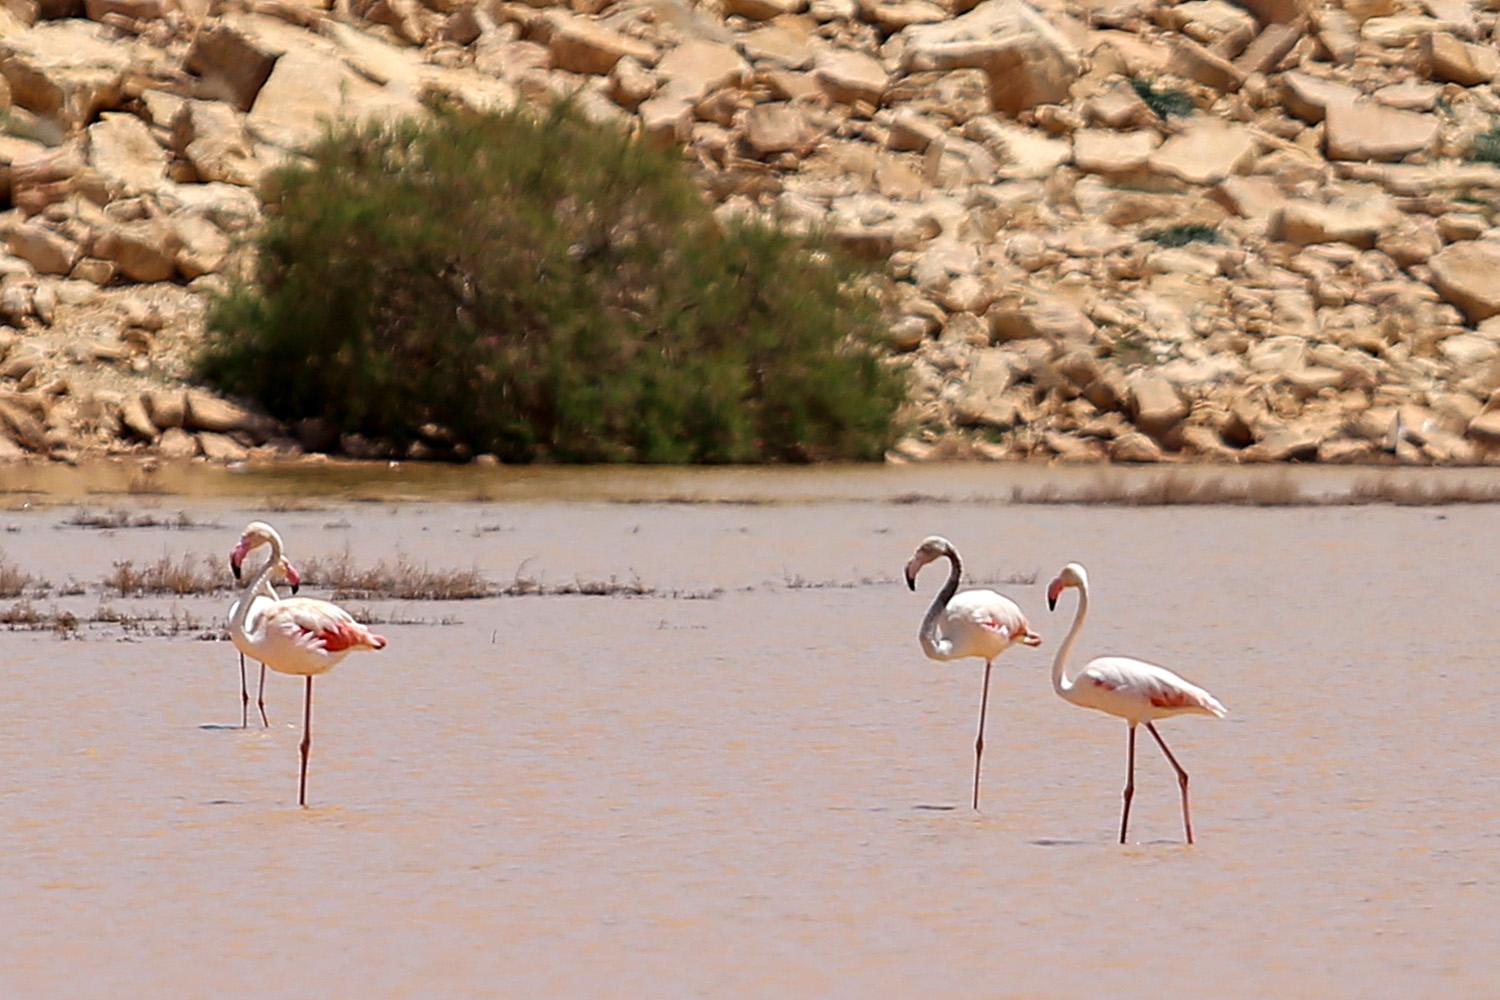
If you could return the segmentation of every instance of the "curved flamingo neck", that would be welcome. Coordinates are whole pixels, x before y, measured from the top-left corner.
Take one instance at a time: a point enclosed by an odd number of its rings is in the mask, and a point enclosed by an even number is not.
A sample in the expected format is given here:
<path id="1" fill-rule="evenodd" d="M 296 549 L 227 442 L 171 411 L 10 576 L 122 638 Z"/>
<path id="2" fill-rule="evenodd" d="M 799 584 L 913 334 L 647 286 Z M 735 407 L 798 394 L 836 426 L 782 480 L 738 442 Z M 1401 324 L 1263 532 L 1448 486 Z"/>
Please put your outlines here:
<path id="1" fill-rule="evenodd" d="M 1052 673 L 1052 681 L 1055 692 L 1061 697 L 1068 698 L 1073 688 L 1073 683 L 1065 676 L 1065 662 L 1070 654 L 1087 615 L 1089 598 L 1087 582 L 1081 582 L 1078 588 L 1079 600 L 1072 626 L 1059 648 L 1054 663 Z"/>
<path id="2" fill-rule="evenodd" d="M 245 622 L 255 597 L 263 589 L 270 592 L 270 596 L 275 600 L 275 593 L 269 582 L 269 577 L 282 558 L 282 545 L 279 537 L 272 535 L 270 539 L 270 556 L 261 568 L 244 586 L 230 623 L 231 631 L 243 631 Z"/>
<path id="3" fill-rule="evenodd" d="M 946 610 L 949 602 L 958 590 L 962 571 L 960 557 L 951 546 L 943 554 L 949 559 L 951 566 L 948 578 L 942 589 L 937 594 L 924 619 L 919 635 L 920 642 L 925 653 L 931 659 L 945 659 L 950 657 L 952 652 L 951 640 L 938 638 L 937 630 L 938 620 Z"/>

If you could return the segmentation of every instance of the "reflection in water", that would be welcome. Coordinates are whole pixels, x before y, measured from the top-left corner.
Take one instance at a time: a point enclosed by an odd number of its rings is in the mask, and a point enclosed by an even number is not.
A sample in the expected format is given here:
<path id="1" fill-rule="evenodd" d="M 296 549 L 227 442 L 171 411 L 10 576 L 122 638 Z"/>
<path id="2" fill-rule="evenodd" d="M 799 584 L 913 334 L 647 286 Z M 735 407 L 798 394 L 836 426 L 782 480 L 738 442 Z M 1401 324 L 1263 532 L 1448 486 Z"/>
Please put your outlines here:
<path id="1" fill-rule="evenodd" d="M 523 502 L 359 504 L 270 513 L 295 559 L 351 551 L 363 561 L 397 552 L 507 581 L 519 564 L 548 581 L 619 576 L 713 598 L 537 596 L 444 603 L 368 601 L 378 614 L 457 625 L 391 625 L 382 659 L 348 663 L 320 686 L 317 809 L 294 807 L 300 703 L 295 678 L 270 678 L 271 728 L 241 730 L 229 644 L 0 632 L 0 882 L 6 889 L 0 996 L 906 996 L 932 993 L 1064 997 L 1206 992 L 1225 997 L 1486 996 L 1500 976 L 1487 928 L 1500 921 L 1500 780 L 1489 759 L 1500 699 L 1490 565 L 1468 553 L 1500 527 L 1500 508 L 1114 509 L 838 502 L 889 488 L 868 471 L 789 470 L 729 480 L 663 473 L 662 494 L 774 481 L 825 499 L 774 506 Z M 1173 744 L 1192 760 L 1196 848 L 1182 846 L 1175 784 L 1164 760 L 1142 756 L 1129 847 L 1115 845 L 1124 738 L 1111 720 L 1065 706 L 1048 691 L 1047 650 L 1017 650 L 993 672 L 984 813 L 966 807 L 980 668 L 926 661 L 912 636 L 927 603 L 898 579 L 913 544 L 935 530 L 963 546 L 975 578 L 1015 578 L 1085 558 L 1099 590 L 1088 650 L 1132 649 L 1205 684 L 1236 711 L 1216 726 L 1181 726 Z M 225 550 L 262 501 L 139 497 L 213 528 L 100 530 L 67 525 L 70 506 L 4 512 L 6 556 L 52 581 L 98 581 L 113 561 Z M 1000 585 L 1051 643 L 1068 621 L 1046 611 L 1041 583 Z M 113 601 L 212 619 L 227 610 L 228 597 Z M 86 613 L 105 600 L 93 589 L 33 599 Z M 954 492 L 1000 491 L 1006 472 L 959 480 Z M 897 494 L 932 473 L 899 470 Z"/>

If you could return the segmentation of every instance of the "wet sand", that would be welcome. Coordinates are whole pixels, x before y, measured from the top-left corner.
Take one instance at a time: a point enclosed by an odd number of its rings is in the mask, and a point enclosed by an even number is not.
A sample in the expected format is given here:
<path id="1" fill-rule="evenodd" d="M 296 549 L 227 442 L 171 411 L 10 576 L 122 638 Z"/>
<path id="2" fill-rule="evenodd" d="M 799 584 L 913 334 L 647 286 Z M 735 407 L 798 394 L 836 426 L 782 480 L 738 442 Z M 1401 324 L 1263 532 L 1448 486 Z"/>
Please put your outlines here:
<path id="1" fill-rule="evenodd" d="M 358 601 L 384 615 L 461 620 L 458 625 L 383 625 L 390 649 L 350 659 L 317 684 L 308 811 L 295 806 L 301 682 L 273 674 L 267 689 L 272 728 L 240 730 L 235 658 L 227 642 L 0 632 L 0 872 L 7 932 L 0 940 L 0 995 L 10 998 L 120 996 L 912 996 L 1492 996 L 1500 979 L 1500 774 L 1492 749 L 1500 718 L 1491 561 L 1479 554 L 1500 527 L 1500 506 L 1128 509 L 850 501 L 865 487 L 831 472 L 760 505 L 578 502 L 360 503 L 270 514 L 247 501 L 197 497 L 97 497 L 221 527 L 95 531 L 64 527 L 68 505 L 0 511 L 0 547 L 16 565 L 52 579 L 96 580 L 115 559 L 195 552 L 224 556 L 251 515 L 266 513 L 301 559 L 349 550 L 362 563 L 401 551 L 438 567 L 477 565 L 489 578 L 627 578 L 712 599 L 533 597 L 454 603 Z M 1079 658 L 1115 651 L 1157 660 L 1215 692 L 1231 717 L 1170 719 L 1159 727 L 1191 774 L 1197 847 L 1184 848 L 1172 773 L 1143 738 L 1129 847 L 1114 844 L 1126 754 L 1124 723 L 1059 701 L 1046 672 L 1072 617 L 1072 597 L 1049 615 L 1042 588 L 1068 558 L 1087 563 L 1096 593 Z M 1047 642 L 1004 654 L 992 684 L 982 815 L 967 809 L 981 665 L 925 661 L 915 631 L 942 573 L 929 568 L 912 595 L 898 577 L 915 542 L 933 530 L 953 538 L 977 579 L 1036 575 L 1034 584 L 1005 584 Z M 211 618 L 228 600 L 151 598 L 135 603 Z M 102 600 L 93 593 L 35 602 L 89 610 Z"/>

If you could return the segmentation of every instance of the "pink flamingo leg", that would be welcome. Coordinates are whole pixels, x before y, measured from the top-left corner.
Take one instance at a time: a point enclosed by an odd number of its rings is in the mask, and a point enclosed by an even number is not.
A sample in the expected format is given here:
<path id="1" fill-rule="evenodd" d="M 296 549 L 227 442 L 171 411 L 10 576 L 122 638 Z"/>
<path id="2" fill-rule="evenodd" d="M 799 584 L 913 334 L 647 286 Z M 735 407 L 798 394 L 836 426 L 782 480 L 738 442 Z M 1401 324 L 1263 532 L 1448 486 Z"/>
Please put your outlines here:
<path id="1" fill-rule="evenodd" d="M 246 680 L 245 663 L 244 653 L 239 654 L 242 691 L 242 720 L 241 729 L 247 728 L 248 706 L 249 699 Z"/>
<path id="2" fill-rule="evenodd" d="M 1190 815 L 1188 789 L 1189 778 L 1161 737 L 1152 723 L 1148 722 L 1146 726 L 1159 745 L 1177 774 L 1181 793 L 1186 842 L 1190 845 L 1194 843 Z"/>
<path id="3" fill-rule="evenodd" d="M 1126 841 L 1128 821 L 1134 789 L 1135 746 L 1136 726 L 1132 723 L 1128 728 L 1128 770 L 1127 783 L 1123 791 L 1123 809 L 1119 843 L 1123 845 Z"/>
<path id="4" fill-rule="evenodd" d="M 306 679 L 306 691 L 304 721 L 304 734 L 300 745 L 301 761 L 301 770 L 299 786 L 299 805 L 305 807 L 306 803 L 305 793 L 306 789 L 307 767 L 311 741 L 310 729 L 313 682 L 313 678 L 310 674 Z"/>
<path id="5" fill-rule="evenodd" d="M 979 715 L 978 732 L 975 747 L 976 760 L 975 765 L 972 807 L 976 812 L 979 808 L 980 782 L 980 771 L 983 748 L 984 744 L 983 739 L 987 702 L 987 697 L 992 661 L 986 660 L 982 695 L 981 710 Z"/>
<path id="6" fill-rule="evenodd" d="M 266 667 L 263 661 L 260 666 L 260 673 L 257 703 L 263 722 L 263 727 L 268 728 L 268 721 L 265 710 L 264 701 L 264 690 L 266 674 Z"/>

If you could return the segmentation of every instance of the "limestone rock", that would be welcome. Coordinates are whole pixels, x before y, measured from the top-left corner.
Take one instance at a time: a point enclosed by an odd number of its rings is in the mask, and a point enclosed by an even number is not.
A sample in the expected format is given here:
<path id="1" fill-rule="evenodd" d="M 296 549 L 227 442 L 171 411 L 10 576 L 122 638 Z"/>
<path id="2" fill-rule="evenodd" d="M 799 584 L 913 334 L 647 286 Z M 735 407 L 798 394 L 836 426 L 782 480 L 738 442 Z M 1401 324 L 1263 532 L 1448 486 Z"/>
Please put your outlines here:
<path id="1" fill-rule="evenodd" d="M 1287 202 L 1272 225 L 1276 238 L 1303 245 L 1327 243 L 1344 243 L 1363 249 L 1372 249 L 1381 233 L 1396 226 L 1401 216 L 1387 198 L 1383 201 L 1347 199 L 1326 204 L 1297 200 Z"/>
<path id="2" fill-rule="evenodd" d="M 180 390 L 158 389 L 145 391 L 141 397 L 148 415 L 153 425 L 158 428 L 179 428 L 183 427 L 186 411 L 186 394 Z"/>
<path id="3" fill-rule="evenodd" d="M 1130 407 L 1133 421 L 1140 430 L 1158 439 L 1175 428 L 1187 414 L 1188 408 L 1174 387 L 1166 380 L 1156 375 L 1145 372 L 1134 373 L 1127 380 L 1131 394 Z"/>
<path id="4" fill-rule="evenodd" d="M 1234 174 L 1247 173 L 1253 164 L 1260 148 L 1250 129 L 1215 118 L 1202 118 L 1172 137 L 1151 155 L 1148 164 L 1152 172 L 1193 184 L 1208 185 L 1217 183 Z"/>
<path id="5" fill-rule="evenodd" d="M 1389 108 L 1370 101 L 1336 102 L 1328 106 L 1325 127 L 1325 150 L 1328 158 L 1338 160 L 1398 160 L 1412 153 L 1429 149 L 1438 138 L 1439 122 L 1434 116 Z"/>
<path id="6" fill-rule="evenodd" d="M 176 272 L 176 254 L 180 245 L 174 230 L 162 220 L 151 219 L 108 227 L 94 241 L 90 251 L 93 256 L 113 262 L 121 275 L 133 281 L 152 282 L 169 280 Z"/>
<path id="7" fill-rule="evenodd" d="M 171 218 L 173 235 L 177 244 L 175 255 L 175 265 L 184 278 L 191 280 L 206 274 L 215 273 L 221 270 L 230 250 L 230 241 L 216 226 L 201 215 L 191 214 L 181 214 Z"/>
<path id="8" fill-rule="evenodd" d="M 558 10 L 548 11 L 545 19 L 549 33 L 548 44 L 555 66 L 573 72 L 594 75 L 606 75 L 621 58 L 629 57 L 647 65 L 656 61 L 656 50 L 645 42 L 619 33 L 589 19 Z"/>
<path id="9" fill-rule="evenodd" d="M 221 462 L 242 462 L 250 456 L 248 450 L 228 435 L 212 432 L 201 432 L 195 437 L 203 455 L 212 461 Z"/>
<path id="10" fill-rule="evenodd" d="M 711 92 L 743 81 L 749 77 L 750 67 L 733 47 L 716 42 L 690 41 L 677 46 L 664 56 L 655 68 L 659 83 L 655 94 L 639 106 L 643 132 L 657 140 L 684 141 L 692 119 L 694 106 Z"/>
<path id="11" fill-rule="evenodd" d="M 1178 39 L 1168 66 L 1168 71 L 1188 79 L 1194 80 L 1223 93 L 1238 91 L 1245 81 L 1245 73 L 1228 61 L 1193 41 L 1185 39 Z"/>
<path id="12" fill-rule="evenodd" d="M 760 21 L 771 20 L 779 16 L 797 14 L 806 8 L 808 0 L 725 0 L 723 7 L 725 14 L 739 15 L 748 19 Z"/>
<path id="13" fill-rule="evenodd" d="M 1422 37 L 1422 53 L 1429 66 L 1429 73 L 1432 79 L 1455 83 L 1467 87 L 1490 83 L 1500 76 L 1500 54 L 1493 47 L 1468 44 L 1445 32 L 1435 32 Z"/>
<path id="14" fill-rule="evenodd" d="M 1084 129 L 1073 133 L 1073 163 L 1080 171 L 1111 176 L 1127 175 L 1143 169 L 1161 142 L 1159 135 L 1153 131 L 1119 132 L 1101 129 Z"/>
<path id="15" fill-rule="evenodd" d="M 989 78 L 994 109 L 1013 115 L 1039 104 L 1068 101 L 1070 86 L 1081 72 L 1081 60 L 1076 46 L 1035 9 L 1020 0 L 987 0 L 961 16 L 938 24 L 912 26 L 901 33 L 904 44 L 902 63 L 907 72 L 969 68 L 983 70 Z"/>
<path id="16" fill-rule="evenodd" d="M 860 101 L 879 107 L 888 84 L 888 75 L 879 62 L 870 56 L 854 51 L 825 50 L 817 56 L 815 76 L 831 100 L 845 104 L 853 104 Z"/>
<path id="17" fill-rule="evenodd" d="M 254 155 L 253 146 L 245 127 L 243 117 L 230 106 L 217 102 L 190 100 L 183 102 L 171 120 L 173 149 L 191 163 L 198 180 L 202 182 L 218 181 L 245 186 L 255 186 L 267 168 Z"/>
<path id="18" fill-rule="evenodd" d="M 182 459 L 194 457 L 199 453 L 197 440 L 190 434 L 178 427 L 171 427 L 162 432 L 157 443 L 157 450 L 164 458 L 173 459 Z"/>
<path id="19" fill-rule="evenodd" d="M 1323 121 L 1331 105 L 1352 103 L 1360 97 L 1360 92 L 1351 86 L 1298 71 L 1284 73 L 1280 79 L 1282 104 L 1287 110 L 1297 117 L 1311 124 Z"/>
<path id="20" fill-rule="evenodd" d="M 147 442 L 154 441 L 160 432 L 149 416 L 146 406 L 141 396 L 132 395 L 126 397 L 121 404 L 121 420 L 125 428 L 138 438 Z"/>
<path id="21" fill-rule="evenodd" d="M 14 104 L 70 128 L 78 128 L 94 118 L 99 111 L 115 108 L 123 98 L 124 78 L 132 60 L 128 48 L 113 43 L 105 28 L 85 21 L 68 20 L 43 23 L 30 29 L 0 38 L 0 71 L 8 84 Z"/>
<path id="22" fill-rule="evenodd" d="M 71 240 L 38 224 L 22 222 L 13 224 L 5 231 L 6 243 L 12 253 L 29 263 L 38 273 L 65 275 L 69 273 L 81 255 L 81 248 Z"/>
<path id="23" fill-rule="evenodd" d="M 817 134 L 800 109 L 786 102 L 772 102 L 757 105 L 746 112 L 743 125 L 745 142 L 756 155 L 762 157 L 776 153 L 802 150 Z"/>
<path id="24" fill-rule="evenodd" d="M 87 129 L 88 163 L 104 180 L 116 196 L 130 196 L 152 192 L 166 177 L 168 154 L 152 135 L 150 129 L 135 115 L 123 113 L 106 113 Z"/>
<path id="25" fill-rule="evenodd" d="M 276 63 L 278 55 L 250 38 L 231 24 L 210 22 L 198 31 L 187 54 L 184 65 L 186 69 L 202 78 L 201 96 L 228 101 L 242 111 L 250 111 Z"/>
<path id="26" fill-rule="evenodd" d="M 1432 273 L 1432 284 L 1445 300 L 1460 309 L 1471 323 L 1477 323 L 1500 313 L 1500 244 L 1483 241 L 1473 241 L 1452 244 L 1429 259 L 1428 264 Z"/>
<path id="27" fill-rule="evenodd" d="M 1112 440 L 1109 450 L 1111 459 L 1115 461 L 1129 463 L 1153 463 L 1162 460 L 1162 449 L 1153 439 L 1138 431 L 1130 431 Z"/>
<path id="28" fill-rule="evenodd" d="M 327 120 L 362 121 L 371 117 L 393 117 L 418 111 L 416 96 L 408 91 L 381 87 L 360 75 L 338 56 L 310 46 L 291 49 L 280 55 L 260 90 L 247 117 L 247 126 L 262 141 L 289 151 L 301 150 L 321 137 Z"/>

